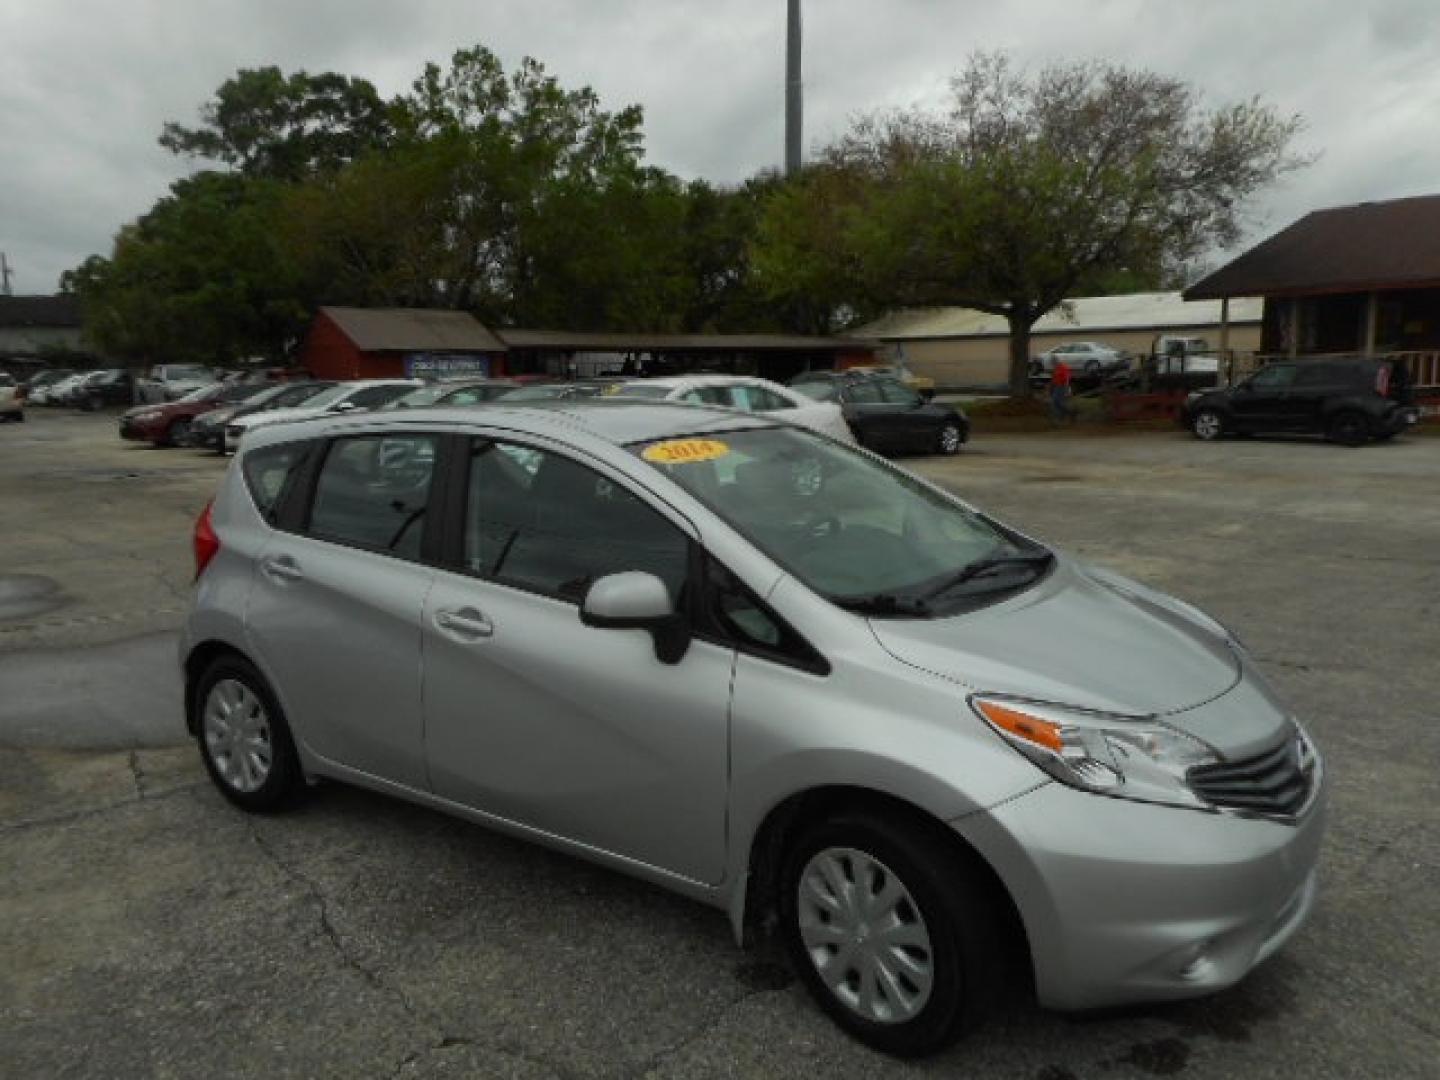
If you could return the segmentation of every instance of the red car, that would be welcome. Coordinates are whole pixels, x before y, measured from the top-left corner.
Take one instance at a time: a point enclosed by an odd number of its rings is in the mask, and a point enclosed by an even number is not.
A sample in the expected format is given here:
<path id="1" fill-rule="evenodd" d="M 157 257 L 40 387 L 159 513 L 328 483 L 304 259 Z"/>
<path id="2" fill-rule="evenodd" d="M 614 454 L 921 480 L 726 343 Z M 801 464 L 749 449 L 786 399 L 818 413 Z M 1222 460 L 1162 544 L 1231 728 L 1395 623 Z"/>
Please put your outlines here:
<path id="1" fill-rule="evenodd" d="M 119 434 L 123 439 L 149 442 L 157 446 L 174 446 L 187 444 L 192 421 L 196 417 L 219 407 L 237 404 L 267 387 L 268 382 L 236 383 L 215 383 L 195 391 L 174 402 L 149 404 L 130 409 L 119 417 Z"/>

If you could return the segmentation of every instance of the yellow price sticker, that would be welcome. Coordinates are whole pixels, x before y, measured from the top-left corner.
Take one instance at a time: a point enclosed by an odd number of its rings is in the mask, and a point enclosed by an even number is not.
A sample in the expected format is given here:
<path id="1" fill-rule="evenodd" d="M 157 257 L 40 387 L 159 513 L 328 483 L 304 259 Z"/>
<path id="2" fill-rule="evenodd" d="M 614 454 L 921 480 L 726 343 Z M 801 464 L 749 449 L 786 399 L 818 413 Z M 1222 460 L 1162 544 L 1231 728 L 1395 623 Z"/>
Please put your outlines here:
<path id="1" fill-rule="evenodd" d="M 659 442 L 645 448 L 641 456 L 649 462 L 668 465 L 693 463 L 717 459 L 728 455 L 730 451 L 729 445 L 722 441 L 707 439 L 684 439 Z"/>

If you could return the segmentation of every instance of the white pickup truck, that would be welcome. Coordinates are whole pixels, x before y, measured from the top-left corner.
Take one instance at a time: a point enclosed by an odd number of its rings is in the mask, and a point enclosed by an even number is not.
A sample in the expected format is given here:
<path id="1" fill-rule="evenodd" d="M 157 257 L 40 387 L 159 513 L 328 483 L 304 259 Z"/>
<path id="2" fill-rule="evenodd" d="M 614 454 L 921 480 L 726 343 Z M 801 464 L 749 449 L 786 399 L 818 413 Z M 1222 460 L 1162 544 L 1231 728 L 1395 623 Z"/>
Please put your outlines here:
<path id="1" fill-rule="evenodd" d="M 1220 357 L 1205 338 L 1170 335 L 1158 335 L 1152 348 L 1153 374 L 1164 375 L 1218 374 Z"/>

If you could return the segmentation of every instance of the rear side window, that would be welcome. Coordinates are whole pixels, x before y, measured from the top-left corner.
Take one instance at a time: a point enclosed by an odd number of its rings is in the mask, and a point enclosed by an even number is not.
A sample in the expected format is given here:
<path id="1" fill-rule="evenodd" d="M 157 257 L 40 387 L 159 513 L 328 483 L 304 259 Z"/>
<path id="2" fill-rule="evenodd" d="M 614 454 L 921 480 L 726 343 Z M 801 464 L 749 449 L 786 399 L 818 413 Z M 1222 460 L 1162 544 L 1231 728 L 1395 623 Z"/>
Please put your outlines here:
<path id="1" fill-rule="evenodd" d="M 399 397 L 411 392 L 414 387 L 401 384 L 370 387 L 357 391 L 346 400 L 358 408 L 365 409 L 375 408 Z"/>
<path id="2" fill-rule="evenodd" d="M 436 435 L 366 435 L 334 440 L 317 477 L 307 532 L 314 537 L 418 560 L 437 448 Z"/>
<path id="3" fill-rule="evenodd" d="M 288 484 L 298 465 L 304 460 L 310 444 L 306 442 L 288 442 L 245 452 L 241 460 L 242 473 L 255 505 L 267 520 L 273 521 Z"/>

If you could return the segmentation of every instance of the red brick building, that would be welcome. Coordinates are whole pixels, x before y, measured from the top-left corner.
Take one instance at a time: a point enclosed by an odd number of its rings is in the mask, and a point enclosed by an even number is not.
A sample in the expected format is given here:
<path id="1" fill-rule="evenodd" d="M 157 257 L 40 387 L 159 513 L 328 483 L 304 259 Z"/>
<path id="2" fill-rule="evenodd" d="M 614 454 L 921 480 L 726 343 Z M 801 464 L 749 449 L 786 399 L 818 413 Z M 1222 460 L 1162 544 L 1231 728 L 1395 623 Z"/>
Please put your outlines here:
<path id="1" fill-rule="evenodd" d="M 373 309 L 322 307 L 316 314 L 300 351 L 299 363 L 317 378 L 347 380 L 367 378 L 394 378 L 428 374 L 503 374 L 506 345 L 469 314 L 460 311 L 421 309 Z"/>

